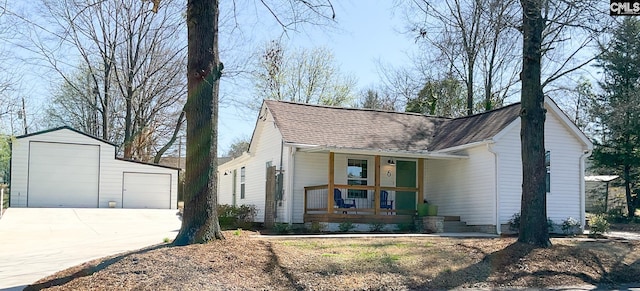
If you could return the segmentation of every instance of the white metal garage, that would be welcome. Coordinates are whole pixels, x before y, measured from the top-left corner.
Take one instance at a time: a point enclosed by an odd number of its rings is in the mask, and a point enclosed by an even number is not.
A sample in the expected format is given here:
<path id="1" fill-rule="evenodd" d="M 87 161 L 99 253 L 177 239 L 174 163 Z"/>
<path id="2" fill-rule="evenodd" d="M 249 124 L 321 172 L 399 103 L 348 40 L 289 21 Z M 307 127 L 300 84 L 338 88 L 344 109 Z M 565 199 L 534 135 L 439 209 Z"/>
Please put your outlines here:
<path id="1" fill-rule="evenodd" d="M 62 127 L 50 130 L 17 137 L 12 144 L 11 177 L 11 188 L 10 207 L 61 207 L 76 208 L 85 207 L 148 208 L 173 209 L 177 208 L 178 169 L 116 158 L 116 146 L 68 127 Z"/>
<path id="2" fill-rule="evenodd" d="M 99 146 L 93 145 L 70 144 L 32 141 L 29 145 L 28 190 L 29 195 L 27 203 L 28 207 L 98 207 L 99 155 Z"/>
<path id="3" fill-rule="evenodd" d="M 171 185 L 171 175 L 167 174 L 141 173 L 129 173 L 125 172 L 123 179 L 123 208 L 169 208 L 171 199 L 170 193 Z"/>

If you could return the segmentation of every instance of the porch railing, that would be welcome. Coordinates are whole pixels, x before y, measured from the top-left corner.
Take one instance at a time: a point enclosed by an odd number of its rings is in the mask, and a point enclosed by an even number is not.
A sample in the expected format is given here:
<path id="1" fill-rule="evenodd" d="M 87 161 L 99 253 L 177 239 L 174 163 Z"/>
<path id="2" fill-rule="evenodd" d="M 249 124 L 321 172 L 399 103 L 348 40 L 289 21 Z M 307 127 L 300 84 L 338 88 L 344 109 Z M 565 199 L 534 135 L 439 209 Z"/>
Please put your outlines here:
<path id="1" fill-rule="evenodd" d="M 304 214 L 337 214 L 378 215 L 415 215 L 418 193 L 418 188 L 402 187 L 379 187 L 380 191 L 376 192 L 376 186 L 348 185 L 343 185 L 335 184 L 334 188 L 340 190 L 342 199 L 349 204 L 354 203 L 356 207 L 342 208 L 338 207 L 334 201 L 330 210 L 329 205 L 329 199 L 334 200 L 334 191 L 328 189 L 328 185 L 321 185 L 305 187 Z M 390 205 L 390 208 L 382 208 L 380 200 L 382 190 L 388 193 L 387 201 L 383 201 L 382 205 Z"/>

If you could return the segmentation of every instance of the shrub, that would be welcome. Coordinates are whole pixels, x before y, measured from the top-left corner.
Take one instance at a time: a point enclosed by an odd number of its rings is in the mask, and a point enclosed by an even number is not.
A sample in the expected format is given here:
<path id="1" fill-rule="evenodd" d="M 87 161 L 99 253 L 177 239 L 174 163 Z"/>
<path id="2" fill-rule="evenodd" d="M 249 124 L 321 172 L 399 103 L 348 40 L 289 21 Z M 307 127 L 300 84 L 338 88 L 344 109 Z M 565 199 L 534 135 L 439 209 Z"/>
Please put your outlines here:
<path id="1" fill-rule="evenodd" d="M 273 227 L 273 229 L 276 233 L 281 234 L 286 234 L 290 232 L 291 228 L 289 224 L 283 223 L 275 223 Z"/>
<path id="2" fill-rule="evenodd" d="M 548 230 L 549 232 L 553 232 L 554 230 L 555 223 L 554 222 L 551 218 L 548 217 L 547 220 L 547 224 Z"/>
<path id="3" fill-rule="evenodd" d="M 351 222 L 341 222 L 338 227 L 341 232 L 348 232 L 357 227 Z"/>
<path id="4" fill-rule="evenodd" d="M 520 226 L 520 212 L 516 213 L 514 213 L 508 222 L 509 226 L 509 230 L 516 232 L 516 233 L 519 232 Z"/>
<path id="5" fill-rule="evenodd" d="M 416 224 L 412 222 L 410 223 L 403 223 L 397 224 L 397 227 L 400 232 L 415 232 L 417 229 Z"/>
<path id="6" fill-rule="evenodd" d="M 509 226 L 509 230 L 518 233 L 520 229 L 520 225 L 521 215 L 519 211 L 518 213 L 514 213 L 508 222 Z M 555 224 L 552 219 L 551 220 L 548 216 L 547 221 L 547 225 L 549 233 L 550 232 L 554 230 L 554 226 Z"/>
<path id="7" fill-rule="evenodd" d="M 372 232 L 380 232 L 384 229 L 385 225 L 386 224 L 382 223 L 376 222 L 378 223 L 371 223 L 369 226 L 369 230 Z"/>
<path id="8" fill-rule="evenodd" d="M 227 229 L 242 228 L 250 229 L 257 212 L 256 207 L 252 205 L 244 205 L 236 206 L 225 204 L 220 204 L 217 208 L 220 225 L 223 229 Z"/>
<path id="9" fill-rule="evenodd" d="M 319 233 L 324 232 L 327 226 L 326 224 L 314 221 L 314 222 L 311 223 L 309 232 L 310 231 L 312 233 Z"/>
<path id="10" fill-rule="evenodd" d="M 561 225 L 561 228 L 564 234 L 568 235 L 572 235 L 576 234 L 580 226 L 580 222 L 576 219 L 572 217 L 569 217 L 563 221 Z"/>
<path id="11" fill-rule="evenodd" d="M 589 236 L 592 237 L 596 237 L 601 236 L 605 233 L 609 231 L 610 225 L 609 223 L 603 215 L 594 215 L 596 216 L 592 216 L 589 222 L 590 232 Z"/>
<path id="12" fill-rule="evenodd" d="M 610 209 L 606 214 L 605 218 L 606 218 L 608 222 L 613 223 L 628 223 L 630 219 L 623 214 L 621 209 Z"/>

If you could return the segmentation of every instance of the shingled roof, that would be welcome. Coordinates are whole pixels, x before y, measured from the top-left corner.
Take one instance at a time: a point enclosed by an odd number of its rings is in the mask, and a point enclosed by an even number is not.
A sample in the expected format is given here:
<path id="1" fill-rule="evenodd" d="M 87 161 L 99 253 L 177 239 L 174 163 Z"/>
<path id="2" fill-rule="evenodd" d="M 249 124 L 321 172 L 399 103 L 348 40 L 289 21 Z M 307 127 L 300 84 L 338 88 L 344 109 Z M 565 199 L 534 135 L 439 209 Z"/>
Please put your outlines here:
<path id="1" fill-rule="evenodd" d="M 335 148 L 387 151 L 426 152 L 438 150 L 485 140 L 492 137 L 518 117 L 519 106 L 513 105 L 489 112 L 456 119 L 428 116 L 422 114 L 324 106 L 280 101 L 268 100 L 264 102 L 273 116 L 285 142 L 290 143 Z"/>
<path id="2" fill-rule="evenodd" d="M 482 141 L 490 139 L 496 135 L 512 122 L 518 118 L 520 113 L 520 103 L 516 103 L 505 107 L 479 114 L 453 119 L 443 124 L 438 129 L 435 137 L 429 148 L 431 151 L 444 149 Z"/>

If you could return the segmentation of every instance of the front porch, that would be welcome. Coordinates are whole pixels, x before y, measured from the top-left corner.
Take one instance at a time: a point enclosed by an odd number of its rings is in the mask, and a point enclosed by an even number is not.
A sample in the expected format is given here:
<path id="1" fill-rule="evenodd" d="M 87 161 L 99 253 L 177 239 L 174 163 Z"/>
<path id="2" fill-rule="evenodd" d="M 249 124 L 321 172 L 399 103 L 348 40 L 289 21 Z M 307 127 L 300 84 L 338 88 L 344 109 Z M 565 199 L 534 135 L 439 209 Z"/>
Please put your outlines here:
<path id="1" fill-rule="evenodd" d="M 304 187 L 304 222 L 314 222 L 337 223 L 345 222 L 360 223 L 377 223 L 392 224 L 411 223 L 416 215 L 417 206 L 424 203 L 424 158 L 393 162 L 398 164 L 398 169 L 394 169 L 394 181 L 393 186 L 383 182 L 381 178 L 381 172 L 382 164 L 380 155 L 375 155 L 373 159 L 374 163 L 373 167 L 374 171 L 373 183 L 364 183 L 360 185 L 353 185 L 352 180 L 357 182 L 357 178 L 366 178 L 366 170 L 354 171 L 358 167 L 348 167 L 349 184 L 335 183 L 335 153 L 330 151 L 328 165 L 328 184 L 309 186 Z M 390 175 L 391 171 L 385 174 Z M 358 173 L 361 177 L 356 177 Z"/>
<path id="2" fill-rule="evenodd" d="M 376 191 L 375 186 L 365 186 L 343 185 L 336 184 L 332 188 L 327 185 L 321 185 L 305 187 L 304 218 L 304 222 L 332 222 L 339 223 L 343 222 L 362 223 L 383 223 L 387 224 L 410 223 L 416 214 L 416 203 L 406 203 L 404 209 L 402 203 L 398 209 L 397 198 L 399 194 L 403 196 L 401 199 L 408 201 L 422 201 L 418 196 L 418 190 L 414 188 L 380 187 L 379 191 Z M 349 190 L 360 191 L 366 191 L 369 198 L 342 198 L 348 201 L 348 204 L 353 204 L 354 207 L 342 208 L 335 203 L 335 192 L 328 196 L 329 189 L 339 190 L 342 195 L 341 197 L 348 197 Z M 383 190 L 388 193 L 388 198 L 384 201 L 380 200 L 380 196 Z M 389 208 L 381 208 L 381 204 L 384 206 L 389 206 Z M 380 201 L 383 203 L 376 203 L 376 201 Z"/>

